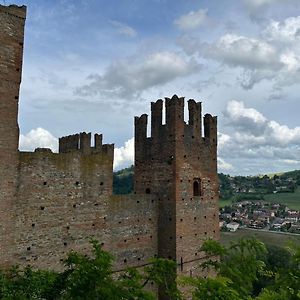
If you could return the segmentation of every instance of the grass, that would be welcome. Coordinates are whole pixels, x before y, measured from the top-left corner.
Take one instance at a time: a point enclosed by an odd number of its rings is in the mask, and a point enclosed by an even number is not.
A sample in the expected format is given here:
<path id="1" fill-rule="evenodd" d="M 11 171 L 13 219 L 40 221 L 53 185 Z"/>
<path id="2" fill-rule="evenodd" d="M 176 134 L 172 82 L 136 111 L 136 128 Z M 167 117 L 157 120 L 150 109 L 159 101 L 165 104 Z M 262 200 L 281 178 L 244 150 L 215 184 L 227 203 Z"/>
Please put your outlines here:
<path id="1" fill-rule="evenodd" d="M 221 232 L 221 243 L 225 245 L 230 245 L 231 242 L 235 242 L 242 238 L 255 238 L 265 243 L 266 244 L 275 245 L 284 247 L 285 246 L 290 242 L 300 245 L 300 235 L 288 235 L 271 232 L 267 232 L 256 230 L 252 230 L 240 229 L 235 232 Z"/>
<path id="2" fill-rule="evenodd" d="M 228 199 L 224 200 L 226 199 L 220 199 L 219 202 L 219 206 L 220 208 L 226 206 L 231 206 L 232 204 L 232 198 Z"/>
<path id="3" fill-rule="evenodd" d="M 263 200 L 267 202 L 275 203 L 279 203 L 283 204 L 287 206 L 291 209 L 300 210 L 300 187 L 298 186 L 294 193 L 285 193 L 267 194 L 263 195 L 264 199 Z M 232 205 L 232 203 L 236 200 L 235 196 L 225 200 L 220 198 L 219 203 L 219 207 L 223 207 L 227 205 Z M 244 200 L 255 201 L 256 201 L 254 196 L 253 199 L 251 199 L 251 194 L 253 197 L 252 193 L 248 195 L 247 194 Z M 241 196 L 240 195 L 241 199 L 239 200 L 243 200 Z"/>
<path id="4" fill-rule="evenodd" d="M 279 203 L 283 204 L 287 206 L 291 209 L 293 209 L 300 210 L 300 187 L 297 187 L 297 188 L 294 193 L 284 193 L 268 194 L 264 196 L 264 200 L 268 202 L 272 202 Z"/>

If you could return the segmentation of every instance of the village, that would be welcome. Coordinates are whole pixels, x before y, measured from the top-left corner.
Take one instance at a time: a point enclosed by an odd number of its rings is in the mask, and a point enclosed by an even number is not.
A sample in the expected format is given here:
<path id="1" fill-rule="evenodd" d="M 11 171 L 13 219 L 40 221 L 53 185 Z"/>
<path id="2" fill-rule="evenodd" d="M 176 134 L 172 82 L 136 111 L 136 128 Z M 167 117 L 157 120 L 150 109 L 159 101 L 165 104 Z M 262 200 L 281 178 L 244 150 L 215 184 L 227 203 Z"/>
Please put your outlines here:
<path id="1" fill-rule="evenodd" d="M 242 201 L 231 204 L 233 206 L 226 206 L 220 209 L 220 229 L 223 231 L 230 231 L 234 232 L 239 228 L 250 228 L 254 229 L 276 231 L 300 234 L 300 211 L 296 210 L 290 209 L 285 205 L 277 203 L 271 203 L 264 201 Z"/>

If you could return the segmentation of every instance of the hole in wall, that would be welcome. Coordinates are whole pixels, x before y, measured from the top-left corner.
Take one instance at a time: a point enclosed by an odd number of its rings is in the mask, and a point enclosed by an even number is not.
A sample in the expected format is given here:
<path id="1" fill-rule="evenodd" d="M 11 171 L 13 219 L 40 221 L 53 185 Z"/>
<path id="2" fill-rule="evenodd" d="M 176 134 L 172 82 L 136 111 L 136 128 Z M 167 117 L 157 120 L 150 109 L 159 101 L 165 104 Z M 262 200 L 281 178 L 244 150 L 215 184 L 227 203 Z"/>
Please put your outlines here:
<path id="1" fill-rule="evenodd" d="M 76 181 L 75 184 L 77 187 L 79 185 L 79 181 Z"/>
<path id="2" fill-rule="evenodd" d="M 145 194 L 150 194 L 151 192 L 150 188 L 146 188 L 145 192 L 147 193 Z"/>
<path id="3" fill-rule="evenodd" d="M 43 206 L 41 206 L 40 209 L 43 210 L 46 208 Z"/>
<path id="4" fill-rule="evenodd" d="M 127 259 L 124 259 L 124 263 L 127 263 Z"/>
<path id="5" fill-rule="evenodd" d="M 15 100 L 18 100 L 20 98 L 17 96 L 15 96 Z"/>
<path id="6" fill-rule="evenodd" d="M 105 183 L 102 182 L 100 182 L 100 186 L 101 186 Z"/>
<path id="7" fill-rule="evenodd" d="M 28 248 L 27 246 L 27 251 L 30 251 L 31 249 L 30 245 Z"/>
<path id="8" fill-rule="evenodd" d="M 35 227 L 35 223 L 32 223 L 32 227 Z"/>
<path id="9" fill-rule="evenodd" d="M 62 243 L 65 245 L 63 246 L 67 246 L 67 242 Z"/>
<path id="10" fill-rule="evenodd" d="M 44 186 L 48 184 L 47 183 L 45 180 L 43 183 Z"/>

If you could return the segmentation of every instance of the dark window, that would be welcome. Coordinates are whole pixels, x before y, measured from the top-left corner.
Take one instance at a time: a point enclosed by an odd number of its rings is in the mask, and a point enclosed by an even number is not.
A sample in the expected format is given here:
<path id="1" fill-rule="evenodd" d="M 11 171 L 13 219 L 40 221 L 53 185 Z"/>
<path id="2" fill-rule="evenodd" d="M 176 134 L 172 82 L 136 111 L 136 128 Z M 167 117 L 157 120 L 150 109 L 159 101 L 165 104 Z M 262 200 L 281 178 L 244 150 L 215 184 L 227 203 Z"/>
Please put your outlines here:
<path id="1" fill-rule="evenodd" d="M 150 188 L 146 188 L 146 192 L 145 190 L 146 194 L 150 194 L 151 193 Z"/>
<path id="2" fill-rule="evenodd" d="M 193 184 L 193 196 L 201 196 L 201 180 L 199 179 L 194 179 Z"/>

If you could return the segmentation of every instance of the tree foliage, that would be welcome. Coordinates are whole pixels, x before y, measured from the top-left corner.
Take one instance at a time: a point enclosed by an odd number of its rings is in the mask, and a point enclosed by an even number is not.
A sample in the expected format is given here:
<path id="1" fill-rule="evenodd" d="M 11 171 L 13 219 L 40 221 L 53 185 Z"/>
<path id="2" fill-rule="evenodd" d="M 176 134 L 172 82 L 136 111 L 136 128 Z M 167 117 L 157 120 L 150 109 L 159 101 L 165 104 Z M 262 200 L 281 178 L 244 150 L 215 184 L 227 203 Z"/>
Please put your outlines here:
<path id="1" fill-rule="evenodd" d="M 119 300 L 156 300 L 156 295 L 144 287 L 150 283 L 155 283 L 166 296 L 173 300 L 181 300 L 186 299 L 178 287 L 182 287 L 191 291 L 192 300 L 208 299 L 225 300 L 295 300 L 300 300 L 300 246 L 291 245 L 286 249 L 275 247 L 267 247 L 262 243 L 254 239 L 243 239 L 226 247 L 213 240 L 208 240 L 202 245 L 201 249 L 209 258 L 200 266 L 207 271 L 212 272 L 216 275 L 206 278 L 200 277 L 192 278 L 183 276 L 176 280 L 176 261 L 158 258 L 154 259 L 142 270 L 130 268 L 120 273 L 113 272 L 113 257 L 107 252 L 103 250 L 97 241 L 91 241 L 93 250 L 90 257 L 76 252 L 71 252 L 65 262 L 65 270 L 61 272 L 34 270 L 28 267 L 24 269 L 15 267 L 7 271 L 0 271 L 0 299 L 17 300 L 35 299 L 40 300 L 55 299 L 59 300 L 84 299 Z"/>

